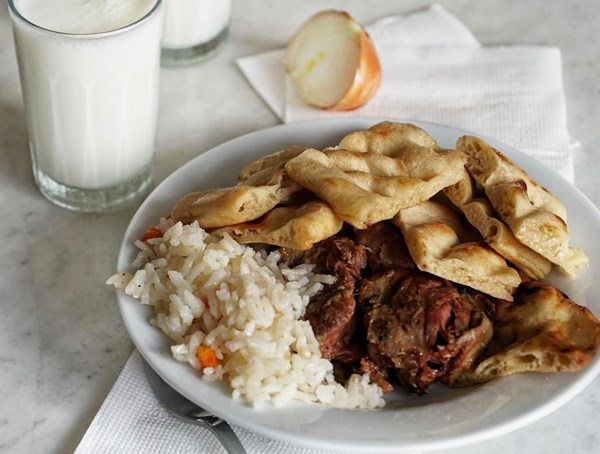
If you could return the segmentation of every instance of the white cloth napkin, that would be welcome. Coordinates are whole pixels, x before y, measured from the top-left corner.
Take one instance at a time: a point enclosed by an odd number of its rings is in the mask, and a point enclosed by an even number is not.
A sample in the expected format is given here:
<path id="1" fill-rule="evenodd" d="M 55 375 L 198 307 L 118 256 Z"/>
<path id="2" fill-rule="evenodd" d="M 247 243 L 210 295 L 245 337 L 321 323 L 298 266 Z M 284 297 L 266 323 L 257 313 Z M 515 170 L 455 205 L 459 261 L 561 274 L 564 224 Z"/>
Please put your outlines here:
<path id="1" fill-rule="evenodd" d="M 573 181 L 572 149 L 566 123 L 566 109 L 562 77 L 561 53 L 557 48 L 524 46 L 482 47 L 464 25 L 437 3 L 426 10 L 411 14 L 385 18 L 366 27 L 377 49 L 382 67 L 382 83 L 375 97 L 361 108 L 347 112 L 322 111 L 307 105 L 300 100 L 282 67 L 283 49 L 238 59 L 238 65 L 250 83 L 275 113 L 286 123 L 310 119 L 350 116 L 367 116 L 425 120 L 464 129 L 496 139 L 531 155 Z"/>
<path id="2" fill-rule="evenodd" d="M 238 60 L 239 66 L 252 85 L 277 115 L 285 122 L 344 115 L 373 116 L 426 120 L 466 129 L 492 137 L 531 154 L 572 180 L 572 163 L 567 129 L 559 50 L 545 47 L 508 47 L 482 48 L 468 29 L 438 4 L 427 9 L 416 13 L 385 18 L 370 25 L 368 30 L 377 47 L 383 68 L 382 84 L 375 98 L 362 108 L 351 112 L 324 112 L 304 105 L 286 83 L 286 77 L 282 67 L 283 50 L 276 50 Z M 129 453 L 216 453 L 224 451 L 207 430 L 182 422 L 168 414 L 155 399 L 145 377 L 140 355 L 134 352 L 79 445 L 76 454 Z M 319 452 L 267 439 L 240 428 L 234 428 L 249 454 L 275 453 L 294 454 L 315 454 Z"/>

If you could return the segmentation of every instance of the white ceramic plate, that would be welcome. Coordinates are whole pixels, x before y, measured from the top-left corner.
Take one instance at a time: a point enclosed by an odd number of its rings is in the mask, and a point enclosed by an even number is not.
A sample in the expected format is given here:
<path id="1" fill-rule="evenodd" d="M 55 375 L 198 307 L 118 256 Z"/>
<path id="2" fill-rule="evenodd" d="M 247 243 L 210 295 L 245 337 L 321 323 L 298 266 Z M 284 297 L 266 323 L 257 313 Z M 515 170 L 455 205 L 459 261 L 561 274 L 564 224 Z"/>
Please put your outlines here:
<path id="1" fill-rule="evenodd" d="M 171 358 L 168 338 L 148 323 L 151 313 L 132 298 L 119 294 L 118 302 L 127 331 L 144 357 L 167 382 L 191 400 L 234 424 L 269 437 L 315 448 L 364 452 L 397 452 L 449 448 L 482 441 L 515 430 L 552 412 L 575 396 L 600 372 L 600 355 L 582 373 L 542 374 L 520 374 L 477 387 L 456 390 L 434 387 L 428 395 L 419 397 L 400 391 L 387 395 L 385 408 L 374 411 L 355 411 L 331 409 L 320 405 L 295 405 L 289 408 L 256 410 L 241 402 L 233 400 L 222 385 L 202 381 L 193 369 Z M 336 144 L 348 132 L 367 128 L 380 120 L 371 118 L 312 121 L 279 126 L 252 133 L 223 144 L 201 155 L 180 168 L 159 185 L 142 205 L 132 220 L 125 234 L 118 261 L 118 271 L 128 270 L 136 252 L 134 240 L 140 238 L 145 229 L 170 211 L 172 204 L 185 193 L 204 188 L 231 186 L 244 163 L 296 143 L 307 144 L 318 148 Z M 571 281 L 554 276 L 553 282 L 580 304 L 588 306 L 596 315 L 600 315 L 600 280 L 591 278 L 600 271 L 594 258 L 600 256 L 600 241 L 590 241 L 600 230 L 600 214 L 589 200 L 572 185 L 553 171 L 514 149 L 490 140 L 491 144 L 502 150 L 563 201 L 568 209 L 573 244 L 584 248 L 592 259 L 590 268 Z M 414 122 L 428 131 L 442 146 L 453 147 L 456 138 L 468 132 L 434 124 Z"/>

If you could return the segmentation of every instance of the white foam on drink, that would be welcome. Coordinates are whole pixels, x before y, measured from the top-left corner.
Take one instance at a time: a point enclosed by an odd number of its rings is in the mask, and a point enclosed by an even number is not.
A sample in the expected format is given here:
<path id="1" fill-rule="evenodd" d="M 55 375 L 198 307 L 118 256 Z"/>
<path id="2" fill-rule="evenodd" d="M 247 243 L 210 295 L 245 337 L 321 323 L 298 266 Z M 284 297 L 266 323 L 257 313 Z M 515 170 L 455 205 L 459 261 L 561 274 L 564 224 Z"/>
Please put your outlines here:
<path id="1" fill-rule="evenodd" d="M 29 21 L 36 25 L 49 30 L 65 33 L 80 34 L 92 34 L 115 30 L 133 23 L 145 16 L 152 8 L 157 0 L 15 0 L 15 4 L 20 13 Z"/>

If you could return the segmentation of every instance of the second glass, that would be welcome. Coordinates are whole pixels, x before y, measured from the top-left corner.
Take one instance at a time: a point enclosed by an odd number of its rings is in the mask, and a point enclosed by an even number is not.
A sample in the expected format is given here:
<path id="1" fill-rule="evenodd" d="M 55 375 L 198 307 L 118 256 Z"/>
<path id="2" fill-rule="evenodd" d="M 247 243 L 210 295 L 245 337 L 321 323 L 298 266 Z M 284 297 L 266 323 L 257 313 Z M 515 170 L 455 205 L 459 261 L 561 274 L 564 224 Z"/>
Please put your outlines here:
<path id="1" fill-rule="evenodd" d="M 216 52 L 227 37 L 232 8 L 232 0 L 164 0 L 165 12 L 165 20 L 162 41 L 161 61 L 164 66 L 178 66 L 189 65 L 203 60 L 210 57 Z"/>

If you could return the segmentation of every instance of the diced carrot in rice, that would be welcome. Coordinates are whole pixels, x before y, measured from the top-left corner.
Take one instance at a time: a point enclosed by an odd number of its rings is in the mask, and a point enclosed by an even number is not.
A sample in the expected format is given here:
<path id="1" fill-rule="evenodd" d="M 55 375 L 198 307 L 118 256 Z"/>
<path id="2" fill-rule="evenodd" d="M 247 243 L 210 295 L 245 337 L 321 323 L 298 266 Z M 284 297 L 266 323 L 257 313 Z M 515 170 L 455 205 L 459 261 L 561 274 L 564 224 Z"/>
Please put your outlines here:
<path id="1" fill-rule="evenodd" d="M 158 227 L 154 226 L 150 226 L 144 233 L 142 237 L 142 241 L 146 241 L 150 239 L 157 238 L 161 238 L 163 237 L 163 233 Z"/>
<path id="2" fill-rule="evenodd" d="M 205 346 L 200 345 L 196 351 L 196 355 L 199 361 L 202 368 L 216 368 L 220 363 L 215 352 L 212 348 Z"/>

